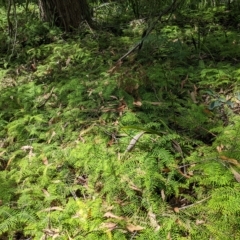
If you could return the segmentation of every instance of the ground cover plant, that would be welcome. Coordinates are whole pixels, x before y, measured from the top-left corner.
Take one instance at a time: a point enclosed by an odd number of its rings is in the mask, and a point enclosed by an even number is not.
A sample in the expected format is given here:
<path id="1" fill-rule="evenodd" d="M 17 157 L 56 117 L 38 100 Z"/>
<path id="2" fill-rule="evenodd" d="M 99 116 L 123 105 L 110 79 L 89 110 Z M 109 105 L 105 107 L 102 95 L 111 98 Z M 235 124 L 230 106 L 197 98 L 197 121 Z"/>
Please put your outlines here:
<path id="1" fill-rule="evenodd" d="M 204 1 L 184 1 L 170 9 L 171 1 L 147 1 L 104 1 L 88 1 L 93 11 L 94 27 L 84 22 L 75 31 L 67 32 L 51 23 L 43 22 L 39 19 L 39 9 L 35 2 L 16 1 L 14 6 L 7 8 L 2 2 L 0 27 L 2 31 L 0 51 L 0 239 L 195 239 L 240 239 L 239 223 L 240 201 L 240 144 L 239 137 L 240 125 L 239 108 L 240 104 L 239 43 L 239 14 L 240 4 L 236 1 L 230 2 L 219 1 L 209 4 Z M 164 14 L 158 13 L 160 8 Z M 15 24 L 10 28 L 9 23 Z"/>

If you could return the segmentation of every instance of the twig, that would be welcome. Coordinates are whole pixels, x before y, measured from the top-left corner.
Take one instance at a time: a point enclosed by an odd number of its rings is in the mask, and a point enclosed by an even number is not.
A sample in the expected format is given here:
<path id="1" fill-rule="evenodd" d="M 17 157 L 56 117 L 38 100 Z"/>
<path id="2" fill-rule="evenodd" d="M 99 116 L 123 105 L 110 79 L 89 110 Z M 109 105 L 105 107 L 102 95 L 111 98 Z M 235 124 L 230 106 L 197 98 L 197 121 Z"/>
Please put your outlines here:
<path id="1" fill-rule="evenodd" d="M 44 105 L 45 107 L 45 105 L 47 102 L 51 97 L 53 93 L 54 87 L 53 87 L 48 95 L 44 101 L 40 106 L 37 106 L 37 108 L 42 108 Z"/>
<path id="2" fill-rule="evenodd" d="M 135 231 L 131 237 L 130 240 L 134 239 L 134 238 L 137 233 L 137 231 Z"/>
<path id="3" fill-rule="evenodd" d="M 143 44 L 143 42 L 152 31 L 158 22 L 162 17 L 164 15 L 170 11 L 170 10 L 174 11 L 176 8 L 178 4 L 179 1 L 180 3 L 180 0 L 174 0 L 172 4 L 162 12 L 159 14 L 156 20 L 147 30 L 140 42 L 138 43 L 131 49 L 119 59 L 118 60 L 116 63 L 116 65 L 120 65 L 118 64 L 122 62 L 123 58 L 124 59 L 138 48 Z"/>
<path id="4" fill-rule="evenodd" d="M 186 209 L 187 208 L 192 207 L 205 201 L 209 199 L 211 196 L 207 197 L 201 200 L 189 205 L 178 208 L 180 210 Z"/>

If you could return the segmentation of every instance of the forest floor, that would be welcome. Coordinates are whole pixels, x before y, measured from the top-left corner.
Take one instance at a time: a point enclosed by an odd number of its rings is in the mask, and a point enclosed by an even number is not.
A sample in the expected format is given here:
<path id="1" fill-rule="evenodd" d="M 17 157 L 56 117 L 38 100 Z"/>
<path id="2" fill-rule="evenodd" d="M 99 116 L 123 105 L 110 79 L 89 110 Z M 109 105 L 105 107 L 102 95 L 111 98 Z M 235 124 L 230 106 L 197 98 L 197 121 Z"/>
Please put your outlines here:
<path id="1" fill-rule="evenodd" d="M 146 23 L 136 20 L 130 22 L 119 31 L 112 29 L 92 30 L 86 25 L 81 33 L 68 35 L 53 27 L 39 22 L 37 18 L 26 24 L 28 31 L 19 30 L 19 41 L 14 43 L 8 62 L 2 57 L 7 49 L 1 48 L 0 112 L 0 229 L 1 239 L 128 239 L 240 239 L 239 222 L 240 202 L 240 134 L 240 87 L 240 52 L 239 31 L 230 24 L 227 29 L 216 20 L 216 16 L 207 12 L 202 17 L 203 27 L 193 28 L 199 18 L 193 14 L 191 24 L 183 19 L 180 23 L 175 20 L 159 23 L 144 41 L 142 48 L 131 53 L 122 62 L 117 61 L 139 42 Z M 222 11 L 221 18 L 226 17 Z"/>

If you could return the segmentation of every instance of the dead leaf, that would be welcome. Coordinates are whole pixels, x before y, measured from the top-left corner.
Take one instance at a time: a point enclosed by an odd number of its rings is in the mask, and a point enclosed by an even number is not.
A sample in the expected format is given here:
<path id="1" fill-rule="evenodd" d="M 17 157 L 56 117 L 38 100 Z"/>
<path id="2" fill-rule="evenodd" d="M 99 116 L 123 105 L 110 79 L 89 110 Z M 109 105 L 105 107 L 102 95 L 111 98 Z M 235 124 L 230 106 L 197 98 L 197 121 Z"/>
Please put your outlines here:
<path id="1" fill-rule="evenodd" d="M 103 223 L 101 226 L 101 228 L 106 228 L 110 231 L 114 230 L 116 228 L 117 224 L 115 223 L 109 222 L 105 222 L 107 223 Z"/>
<path id="2" fill-rule="evenodd" d="M 162 102 L 148 102 L 153 105 L 159 106 L 163 104 Z"/>
<path id="3" fill-rule="evenodd" d="M 42 189 L 43 192 L 46 197 L 49 197 L 50 195 L 48 191 L 44 189 Z"/>
<path id="4" fill-rule="evenodd" d="M 66 66 L 68 66 L 71 60 L 71 58 L 69 56 L 68 59 L 66 61 Z"/>
<path id="5" fill-rule="evenodd" d="M 63 211 L 64 209 L 60 207 L 49 207 L 51 208 L 47 208 L 40 211 L 43 212 L 56 211 L 54 210 L 58 211 Z"/>
<path id="6" fill-rule="evenodd" d="M 222 152 L 222 151 L 224 147 L 222 144 L 216 147 L 216 148 L 218 152 L 218 153 Z"/>
<path id="7" fill-rule="evenodd" d="M 237 167 L 240 167 L 240 163 L 235 159 L 226 157 L 227 156 L 220 156 L 220 160 L 221 159 L 227 162 L 232 164 Z"/>
<path id="8" fill-rule="evenodd" d="M 87 186 L 88 182 L 88 180 L 86 176 L 77 176 L 75 182 L 77 184 L 79 184 L 83 186 Z"/>
<path id="9" fill-rule="evenodd" d="M 204 108 L 203 111 L 208 117 L 210 117 L 214 115 L 211 111 L 212 110 L 210 110 L 206 108 Z"/>
<path id="10" fill-rule="evenodd" d="M 28 150 L 32 150 L 34 148 L 32 146 L 26 145 L 27 146 L 23 146 L 22 145 L 21 150 L 27 151 Z"/>
<path id="11" fill-rule="evenodd" d="M 174 209 L 174 212 L 179 213 L 179 208 L 178 207 L 174 207 L 173 211 Z"/>
<path id="12" fill-rule="evenodd" d="M 142 102 L 140 101 L 135 101 L 134 100 L 133 105 L 137 107 L 141 107 L 142 106 Z"/>
<path id="13" fill-rule="evenodd" d="M 117 97 L 113 95 L 111 95 L 110 98 L 117 100 L 118 100 L 118 97 Z"/>
<path id="14" fill-rule="evenodd" d="M 132 232 L 139 231 L 143 230 L 144 228 L 138 225 L 129 224 L 125 227 L 129 230 L 128 231 Z"/>
<path id="15" fill-rule="evenodd" d="M 107 147 L 111 147 L 115 142 L 115 138 L 113 136 L 110 141 L 109 139 L 109 142 L 107 143 Z"/>
<path id="16" fill-rule="evenodd" d="M 104 215 L 104 217 L 117 219 L 120 220 L 124 219 L 125 218 L 112 214 L 114 213 L 108 212 L 107 211 Z"/>
<path id="17" fill-rule="evenodd" d="M 230 166 L 230 169 L 234 176 L 237 182 L 240 182 L 240 175 L 234 168 Z"/>
<path id="18" fill-rule="evenodd" d="M 15 155 L 14 155 L 8 160 L 5 170 L 8 169 L 8 168 L 10 165 L 12 161 L 15 157 Z"/>
<path id="19" fill-rule="evenodd" d="M 115 66 L 114 66 L 110 69 L 107 71 L 110 75 L 114 74 L 121 66 L 122 65 L 122 61 L 118 61 Z"/>
<path id="20" fill-rule="evenodd" d="M 175 150 L 179 153 L 181 153 L 181 156 L 183 152 L 181 147 L 177 141 L 176 140 L 172 140 L 172 145 Z"/>
<path id="21" fill-rule="evenodd" d="M 55 229 L 51 228 L 52 229 L 44 229 L 43 231 L 47 236 L 51 236 L 52 238 L 53 239 L 54 239 L 58 237 L 59 237 L 60 230 L 59 229 Z"/>
<path id="22" fill-rule="evenodd" d="M 143 132 L 145 131 L 141 132 L 134 136 L 130 142 L 125 152 L 125 153 L 128 152 L 129 152 L 133 149 L 137 142 L 140 138 L 145 132 Z"/>
<path id="23" fill-rule="evenodd" d="M 161 192 L 161 196 L 163 201 L 165 201 L 165 199 L 166 199 L 164 190 L 162 188 Z"/>
<path id="24" fill-rule="evenodd" d="M 170 231 L 169 233 L 168 231 L 167 240 L 172 240 L 171 235 Z"/>
<path id="25" fill-rule="evenodd" d="M 126 108 L 127 106 L 126 102 L 122 99 L 121 98 L 118 108 L 116 108 L 116 111 L 119 112 L 120 116 L 121 116 L 121 115 Z"/>
<path id="26" fill-rule="evenodd" d="M 188 175 L 183 173 L 180 169 L 177 169 L 177 170 L 182 176 L 186 178 L 190 178 L 190 176 L 188 176 Z"/>
<path id="27" fill-rule="evenodd" d="M 167 173 L 171 172 L 171 169 L 170 169 L 166 167 L 167 168 L 163 168 L 162 171 L 163 173 Z"/>
<path id="28" fill-rule="evenodd" d="M 196 225 L 200 225 L 205 223 L 205 221 L 203 220 L 199 220 L 197 219 L 196 221 Z"/>
<path id="29" fill-rule="evenodd" d="M 32 63 L 31 65 L 31 69 L 33 72 L 37 71 L 37 69 L 36 64 Z"/>
<path id="30" fill-rule="evenodd" d="M 52 140 L 52 139 L 56 134 L 55 130 L 54 132 L 53 130 L 50 138 L 48 141 L 48 144 L 50 144 Z"/>
<path id="31" fill-rule="evenodd" d="M 131 182 L 130 184 L 129 182 L 129 188 L 139 192 L 142 192 L 142 190 L 136 186 L 136 185 Z"/>
<path id="32" fill-rule="evenodd" d="M 42 160 L 42 161 L 44 165 L 48 165 L 48 161 L 47 157 L 44 157 Z"/>
<path id="33" fill-rule="evenodd" d="M 151 228 L 152 227 L 156 230 L 154 231 L 158 231 L 160 229 L 160 225 L 158 223 L 156 219 L 156 216 L 151 210 L 148 212 L 148 216 L 150 221 Z"/>
<path id="34" fill-rule="evenodd" d="M 190 95 L 191 98 L 194 103 L 197 103 L 196 96 L 195 92 L 191 92 Z"/>
<path id="35" fill-rule="evenodd" d="M 32 148 L 29 152 L 29 158 L 33 157 L 34 155 L 33 150 Z"/>
<path id="36" fill-rule="evenodd" d="M 194 171 L 188 171 L 188 176 L 190 177 L 194 176 Z"/>

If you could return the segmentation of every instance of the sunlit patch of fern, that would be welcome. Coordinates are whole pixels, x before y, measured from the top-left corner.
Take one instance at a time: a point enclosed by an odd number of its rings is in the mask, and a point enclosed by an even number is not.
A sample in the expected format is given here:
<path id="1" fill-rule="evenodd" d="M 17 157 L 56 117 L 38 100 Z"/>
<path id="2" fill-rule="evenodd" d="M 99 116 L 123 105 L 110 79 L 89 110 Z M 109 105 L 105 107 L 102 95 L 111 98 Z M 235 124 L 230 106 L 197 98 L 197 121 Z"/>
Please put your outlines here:
<path id="1" fill-rule="evenodd" d="M 205 185 L 206 186 L 213 186 L 211 187 L 218 186 L 222 186 L 229 185 L 229 184 L 233 179 L 232 173 L 222 164 L 218 161 L 215 159 L 209 161 L 205 161 L 201 163 L 197 163 L 195 167 L 191 169 L 195 172 L 194 177 L 194 179 L 198 181 L 200 183 Z"/>
<path id="2" fill-rule="evenodd" d="M 240 208 L 238 203 L 240 198 L 239 190 L 240 188 L 237 183 L 233 186 L 235 187 L 226 186 L 215 189 L 212 191 L 211 198 L 208 202 L 208 205 L 210 212 L 221 212 L 223 216 L 238 215 L 240 212 Z"/>
<path id="3" fill-rule="evenodd" d="M 140 120 L 136 114 L 137 113 L 131 112 L 130 111 L 125 113 L 124 114 L 121 118 L 121 122 L 124 126 L 125 124 L 129 125 L 134 124 L 139 124 L 140 122 Z"/>

